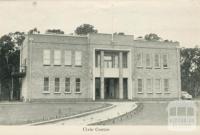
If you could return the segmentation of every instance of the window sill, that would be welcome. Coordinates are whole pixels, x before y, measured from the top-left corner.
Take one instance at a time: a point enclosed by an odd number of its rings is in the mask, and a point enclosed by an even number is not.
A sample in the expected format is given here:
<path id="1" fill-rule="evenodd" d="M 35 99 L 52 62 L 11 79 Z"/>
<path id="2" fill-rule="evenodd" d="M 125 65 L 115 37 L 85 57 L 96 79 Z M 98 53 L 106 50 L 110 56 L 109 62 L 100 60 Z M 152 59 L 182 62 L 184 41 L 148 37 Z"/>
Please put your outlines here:
<path id="1" fill-rule="evenodd" d="M 162 92 L 156 92 L 156 94 L 162 94 Z"/>
<path id="2" fill-rule="evenodd" d="M 46 94 L 50 94 L 50 92 L 48 91 L 44 91 L 41 93 Z"/>
<path id="3" fill-rule="evenodd" d="M 73 64 L 69 65 L 64 65 L 67 66 L 71 67 L 72 65 Z"/>
<path id="4" fill-rule="evenodd" d="M 161 69 L 161 67 L 153 67 L 156 69 Z"/>
<path id="5" fill-rule="evenodd" d="M 169 69 L 169 67 L 163 67 L 163 69 Z"/>
<path id="6" fill-rule="evenodd" d="M 61 94 L 61 92 L 54 92 L 54 94 Z"/>
<path id="7" fill-rule="evenodd" d="M 147 92 L 147 94 L 153 94 L 153 92 Z"/>
<path id="8" fill-rule="evenodd" d="M 75 92 L 75 94 L 81 94 L 81 92 Z"/>
<path id="9" fill-rule="evenodd" d="M 66 94 L 71 94 L 71 92 L 63 92 Z"/>
<path id="10" fill-rule="evenodd" d="M 82 65 L 75 65 L 75 67 L 82 67 Z"/>
<path id="11" fill-rule="evenodd" d="M 146 69 L 152 69 L 152 67 L 146 67 Z"/>
<path id="12" fill-rule="evenodd" d="M 143 92 L 136 92 L 139 94 L 143 94 Z"/>
<path id="13" fill-rule="evenodd" d="M 61 66 L 61 64 L 59 65 L 55 65 L 54 63 L 54 66 Z"/>
<path id="14" fill-rule="evenodd" d="M 43 66 L 52 66 L 49 64 L 43 64 Z"/>
<path id="15" fill-rule="evenodd" d="M 137 66 L 137 68 L 144 68 L 141 66 Z"/>

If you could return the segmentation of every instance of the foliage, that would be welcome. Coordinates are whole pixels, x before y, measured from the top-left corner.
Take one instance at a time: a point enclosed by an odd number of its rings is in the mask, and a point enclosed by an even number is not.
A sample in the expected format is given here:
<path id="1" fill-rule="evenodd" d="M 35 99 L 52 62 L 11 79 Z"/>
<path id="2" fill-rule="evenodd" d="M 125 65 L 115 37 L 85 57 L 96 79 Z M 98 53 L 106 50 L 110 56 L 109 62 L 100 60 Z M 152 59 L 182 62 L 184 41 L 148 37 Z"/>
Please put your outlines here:
<path id="1" fill-rule="evenodd" d="M 40 34 L 40 31 L 36 28 L 34 28 L 30 30 L 29 29 L 28 34 Z"/>
<path id="2" fill-rule="evenodd" d="M 157 35 L 158 34 L 151 33 L 150 34 L 146 34 L 144 38 L 146 39 L 144 40 L 153 41 L 157 41 L 161 39 L 162 38 Z"/>
<path id="3" fill-rule="evenodd" d="M 194 96 L 197 96 L 199 94 L 200 90 L 200 48 L 196 46 L 195 48 L 181 48 L 181 72 L 182 90 L 183 90 L 187 91 Z"/>
<path id="4" fill-rule="evenodd" d="M 124 32 L 120 32 L 118 33 L 116 32 L 112 34 L 117 35 L 125 35 L 125 33 Z"/>
<path id="5" fill-rule="evenodd" d="M 95 26 L 88 24 L 83 24 L 79 26 L 78 26 L 75 31 L 76 34 L 79 35 L 86 35 L 90 33 L 98 33 L 98 30 L 93 27 Z"/>
<path id="6" fill-rule="evenodd" d="M 55 34 L 64 34 L 64 31 L 63 31 L 59 29 L 48 29 L 47 31 L 46 29 L 46 34 L 50 33 Z"/>

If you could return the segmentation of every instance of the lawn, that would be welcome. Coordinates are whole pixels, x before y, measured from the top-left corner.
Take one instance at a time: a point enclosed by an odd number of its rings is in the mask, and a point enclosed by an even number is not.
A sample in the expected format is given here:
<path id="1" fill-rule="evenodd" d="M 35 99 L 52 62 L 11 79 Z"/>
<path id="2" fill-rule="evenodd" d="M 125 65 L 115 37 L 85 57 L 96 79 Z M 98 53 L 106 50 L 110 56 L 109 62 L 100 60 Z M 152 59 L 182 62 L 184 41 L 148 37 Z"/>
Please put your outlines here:
<path id="1" fill-rule="evenodd" d="M 85 112 L 92 110 L 98 109 L 109 106 L 111 104 L 101 103 L 91 103 L 87 102 L 89 103 L 30 103 L 4 104 L 0 104 L 0 125 L 16 125 L 27 124 L 29 123 L 43 121 L 49 119 L 54 119 L 60 117 L 69 116 Z"/>
<path id="2" fill-rule="evenodd" d="M 136 114 L 131 118 L 128 118 L 121 121 L 117 121 L 114 123 L 111 122 L 107 123 L 104 124 L 108 125 L 168 125 L 168 116 L 167 109 L 168 103 L 158 103 L 154 102 L 156 103 L 143 103 L 144 106 L 142 111 L 141 111 Z M 197 125 L 200 125 L 200 102 L 198 102 L 197 105 Z"/>

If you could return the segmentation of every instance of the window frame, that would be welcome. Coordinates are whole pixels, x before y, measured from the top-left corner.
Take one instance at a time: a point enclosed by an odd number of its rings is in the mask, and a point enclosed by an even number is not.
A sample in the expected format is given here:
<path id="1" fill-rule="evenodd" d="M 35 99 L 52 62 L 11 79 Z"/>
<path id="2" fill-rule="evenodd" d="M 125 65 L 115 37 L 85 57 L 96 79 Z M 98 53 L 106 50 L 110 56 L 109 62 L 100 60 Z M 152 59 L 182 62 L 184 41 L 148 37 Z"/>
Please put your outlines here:
<path id="1" fill-rule="evenodd" d="M 75 64 L 75 66 L 82 66 L 82 51 L 75 51 L 75 63 L 74 64 Z M 80 54 L 80 59 L 78 59 L 78 55 Z M 77 62 L 77 61 L 79 61 Z M 78 62 L 79 62 L 79 63 Z"/>
<path id="2" fill-rule="evenodd" d="M 146 81 L 146 89 L 148 94 L 152 94 L 153 92 L 153 79 L 151 78 L 147 78 Z M 148 87 L 148 80 L 150 80 L 150 90 Z"/>
<path id="3" fill-rule="evenodd" d="M 156 53 L 157 54 L 154 54 L 154 68 L 156 69 L 160 69 L 161 67 L 161 61 L 160 54 Z M 156 63 L 156 55 L 158 55 L 158 66 L 155 65 Z"/>
<path id="4" fill-rule="evenodd" d="M 61 58 L 62 54 L 61 50 L 57 49 L 55 49 L 54 52 L 54 66 L 60 66 L 61 64 Z M 60 56 L 58 59 L 55 54 L 57 53 L 55 52 L 60 52 L 58 53 Z M 58 62 L 58 60 L 59 60 L 59 61 Z M 56 63 L 57 62 L 59 63 Z"/>
<path id="5" fill-rule="evenodd" d="M 43 65 L 46 66 L 50 66 L 51 64 L 51 50 L 49 49 L 43 49 Z M 48 56 L 46 55 L 47 51 L 49 53 Z M 46 54 L 45 52 L 46 50 Z M 46 62 L 47 61 L 49 62 Z"/>
<path id="6" fill-rule="evenodd" d="M 59 77 L 55 77 L 54 80 L 54 93 L 57 94 L 61 93 L 61 85 L 60 87 L 61 79 Z M 58 87 L 59 88 L 57 92 L 56 90 L 56 79 L 59 79 L 58 86 Z"/>
<path id="7" fill-rule="evenodd" d="M 152 55 L 149 53 L 148 52 L 145 56 L 146 69 L 147 68 L 152 68 Z M 149 65 L 147 65 L 147 55 L 149 55 Z"/>
<path id="8" fill-rule="evenodd" d="M 75 78 L 75 93 L 81 93 L 81 78 L 79 78 Z M 77 85 L 78 87 L 77 83 L 80 85 L 79 86 L 79 91 L 77 91 Z M 79 81 L 78 83 L 77 80 L 78 79 L 79 79 Z"/>
<path id="9" fill-rule="evenodd" d="M 41 93 L 43 93 L 46 94 L 44 93 L 49 94 L 50 92 L 50 78 L 48 76 L 44 76 L 46 77 L 43 77 L 43 92 Z M 48 84 L 47 88 L 48 86 L 48 91 L 45 90 L 45 86 L 46 88 L 45 83 L 45 78 L 48 78 Z"/>
<path id="10" fill-rule="evenodd" d="M 154 85 L 155 93 L 160 94 L 162 94 L 162 79 L 160 78 L 156 78 L 154 82 Z M 159 80 L 159 91 L 156 87 L 156 80 Z"/>
<path id="11" fill-rule="evenodd" d="M 163 87 L 164 93 L 170 93 L 170 83 L 169 78 L 164 78 L 163 81 Z M 166 92 L 165 87 L 165 80 L 168 80 L 168 90 Z"/>
<path id="12" fill-rule="evenodd" d="M 144 90 L 144 85 L 143 87 L 144 83 L 144 82 L 142 78 L 138 78 L 137 81 L 137 93 L 139 94 L 143 94 Z M 139 80 L 141 80 L 142 84 L 141 89 L 141 91 L 139 91 Z"/>
<path id="13" fill-rule="evenodd" d="M 72 66 L 72 51 L 70 50 L 65 50 L 64 53 L 64 65 L 67 66 Z M 67 57 L 68 57 L 70 56 L 70 58 L 68 60 Z M 71 61 L 66 61 L 69 60 Z"/>
<path id="14" fill-rule="evenodd" d="M 169 61 L 168 56 L 169 58 L 168 54 L 163 54 L 162 57 L 163 55 L 162 62 L 163 60 L 162 65 L 162 66 L 164 69 L 168 69 L 169 67 Z M 166 56 L 166 64 L 167 66 L 165 68 L 164 63 L 164 56 Z"/>
<path id="15" fill-rule="evenodd" d="M 69 77 L 65 77 L 65 93 L 71 93 L 72 92 L 71 89 L 71 78 Z M 69 86 L 69 91 L 66 91 L 66 85 L 67 87 L 66 83 L 67 85 L 66 79 L 69 79 L 68 86 L 69 84 L 68 88 Z"/>
<path id="16" fill-rule="evenodd" d="M 136 54 L 136 65 L 138 68 L 142 68 L 143 67 L 143 53 L 140 52 Z M 138 62 L 138 55 L 140 55 L 140 61 Z M 139 64 L 138 64 L 139 63 Z"/>

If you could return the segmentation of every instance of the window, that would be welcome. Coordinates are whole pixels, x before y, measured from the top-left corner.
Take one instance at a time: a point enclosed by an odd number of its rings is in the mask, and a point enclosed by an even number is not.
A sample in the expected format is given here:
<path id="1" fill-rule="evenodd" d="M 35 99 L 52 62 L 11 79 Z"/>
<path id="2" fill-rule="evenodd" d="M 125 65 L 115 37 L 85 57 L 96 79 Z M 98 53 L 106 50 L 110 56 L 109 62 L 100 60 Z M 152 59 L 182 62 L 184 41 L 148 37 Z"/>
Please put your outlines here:
<path id="1" fill-rule="evenodd" d="M 112 68 L 112 63 L 113 65 L 112 61 L 113 62 L 112 60 L 112 56 L 110 55 L 105 55 L 104 58 L 104 67 L 107 68 Z"/>
<path id="2" fill-rule="evenodd" d="M 61 65 L 61 51 L 59 50 L 54 50 L 54 65 Z"/>
<path id="3" fill-rule="evenodd" d="M 161 91 L 161 79 L 155 79 L 155 89 L 157 93 L 160 93 Z"/>
<path id="4" fill-rule="evenodd" d="M 82 55 L 81 51 L 76 51 L 75 54 L 75 65 L 77 66 L 81 66 L 82 64 Z"/>
<path id="5" fill-rule="evenodd" d="M 160 68 L 160 55 L 159 54 L 155 54 L 155 58 L 154 61 L 155 59 L 154 65 L 156 68 Z"/>
<path id="6" fill-rule="evenodd" d="M 95 55 L 95 63 L 96 67 L 100 67 L 100 52 L 96 52 Z"/>
<path id="7" fill-rule="evenodd" d="M 114 55 L 114 68 L 118 68 L 119 66 L 119 57 L 116 53 L 116 55 Z"/>
<path id="8" fill-rule="evenodd" d="M 49 77 L 44 77 L 44 90 L 43 88 L 44 92 L 48 92 L 49 90 Z"/>
<path id="9" fill-rule="evenodd" d="M 163 56 L 163 68 L 168 68 L 168 56 L 169 55 L 165 54 Z"/>
<path id="10" fill-rule="evenodd" d="M 142 67 L 142 53 L 138 53 L 136 57 L 137 59 L 136 58 L 137 63 L 137 67 Z"/>
<path id="11" fill-rule="evenodd" d="M 150 54 L 146 54 L 146 67 L 151 67 L 151 55 Z"/>
<path id="12" fill-rule="evenodd" d="M 169 79 L 164 79 L 164 90 L 165 92 L 169 92 Z"/>
<path id="13" fill-rule="evenodd" d="M 50 65 L 50 50 L 43 50 L 43 64 L 46 65 Z"/>
<path id="14" fill-rule="evenodd" d="M 122 56 L 122 58 L 123 68 L 127 68 L 127 52 L 124 52 Z"/>
<path id="15" fill-rule="evenodd" d="M 66 93 L 70 93 L 71 92 L 70 85 L 70 78 L 65 78 L 65 91 Z"/>
<path id="16" fill-rule="evenodd" d="M 142 79 L 138 79 L 138 93 L 142 93 L 143 89 L 143 83 Z"/>
<path id="17" fill-rule="evenodd" d="M 80 82 L 81 84 L 80 78 L 76 78 L 76 87 L 75 91 L 76 89 L 76 93 L 80 93 Z"/>
<path id="18" fill-rule="evenodd" d="M 65 50 L 65 65 L 72 65 L 71 58 L 72 58 L 72 54 L 71 51 L 67 50 L 66 52 Z"/>
<path id="19" fill-rule="evenodd" d="M 147 92 L 151 93 L 152 91 L 152 79 L 147 79 L 146 84 Z"/>
<path id="20" fill-rule="evenodd" d="M 60 78 L 55 78 L 55 92 L 59 92 L 60 90 Z"/>

